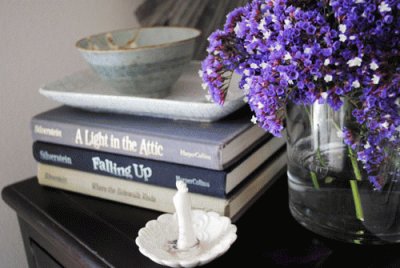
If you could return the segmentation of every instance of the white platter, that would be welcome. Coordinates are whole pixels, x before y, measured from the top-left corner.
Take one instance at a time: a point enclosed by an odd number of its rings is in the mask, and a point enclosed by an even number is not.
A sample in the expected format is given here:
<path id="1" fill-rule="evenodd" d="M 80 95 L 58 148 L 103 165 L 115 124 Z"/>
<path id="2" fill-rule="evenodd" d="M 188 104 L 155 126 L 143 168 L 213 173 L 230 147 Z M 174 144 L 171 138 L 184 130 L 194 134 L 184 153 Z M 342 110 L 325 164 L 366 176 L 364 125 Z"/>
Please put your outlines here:
<path id="1" fill-rule="evenodd" d="M 173 86 L 169 95 L 163 98 L 152 98 L 138 97 L 131 95 L 123 95 L 108 85 L 90 70 L 86 70 L 75 73 L 62 79 L 48 84 L 40 88 L 39 92 L 48 98 L 69 106 L 95 111 L 130 114 L 143 115 L 156 117 L 210 122 L 215 121 L 233 112 L 245 104 L 243 100 L 243 93 L 238 87 L 239 77 L 236 76 L 232 79 L 225 104 L 221 106 L 208 101 L 205 97 L 206 93 L 201 87 L 201 78 L 197 75 L 200 68 L 200 62 L 192 62 Z"/>

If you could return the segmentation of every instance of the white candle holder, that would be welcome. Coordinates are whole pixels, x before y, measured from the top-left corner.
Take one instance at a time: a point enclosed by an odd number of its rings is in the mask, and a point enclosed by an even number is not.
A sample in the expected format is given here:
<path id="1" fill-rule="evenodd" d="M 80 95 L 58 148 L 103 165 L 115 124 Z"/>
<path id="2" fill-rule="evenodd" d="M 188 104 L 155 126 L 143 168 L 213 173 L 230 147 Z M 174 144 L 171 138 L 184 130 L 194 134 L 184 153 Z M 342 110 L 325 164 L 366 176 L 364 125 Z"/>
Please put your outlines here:
<path id="1" fill-rule="evenodd" d="M 176 214 L 162 214 L 155 220 L 148 221 L 144 228 L 140 229 L 136 241 L 141 253 L 157 263 L 172 267 L 192 267 L 205 264 L 225 253 L 230 247 L 237 237 L 236 233 L 237 229 L 228 217 L 221 216 L 214 212 L 208 212 L 201 210 L 191 210 L 191 204 L 186 185 L 183 181 L 178 181 L 177 184 L 178 191 L 173 200 L 176 210 Z"/>

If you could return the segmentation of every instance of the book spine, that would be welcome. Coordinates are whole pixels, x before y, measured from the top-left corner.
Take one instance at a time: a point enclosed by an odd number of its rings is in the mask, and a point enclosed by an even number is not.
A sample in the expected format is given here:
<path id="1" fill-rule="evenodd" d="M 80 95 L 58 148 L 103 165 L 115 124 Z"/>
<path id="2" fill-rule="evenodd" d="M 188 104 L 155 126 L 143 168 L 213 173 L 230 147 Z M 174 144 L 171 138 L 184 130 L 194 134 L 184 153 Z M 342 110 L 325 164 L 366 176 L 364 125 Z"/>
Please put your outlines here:
<path id="1" fill-rule="evenodd" d="M 230 197 L 232 200 L 229 205 L 229 212 L 233 221 L 238 218 L 241 214 L 267 190 L 267 188 L 273 184 L 275 180 L 279 179 L 279 172 L 286 171 L 285 166 L 286 168 L 287 157 L 286 150 L 287 149 L 283 148 L 275 153 L 273 157 L 268 161 L 268 165 L 260 170 L 256 171 L 255 179 L 251 180 L 243 187 L 244 189 L 235 193 Z"/>
<path id="2" fill-rule="evenodd" d="M 152 186 L 135 182 L 115 179 L 110 177 L 87 173 L 44 164 L 38 164 L 38 174 L 37 176 L 39 184 L 51 187 L 114 201 L 136 206 L 155 210 L 163 212 L 172 213 L 175 211 L 172 200 L 177 190 L 162 187 Z M 208 210 L 212 210 L 224 216 L 226 211 L 227 201 L 223 199 L 202 195 L 190 193 L 193 208 Z"/>
<path id="3" fill-rule="evenodd" d="M 33 117 L 31 121 L 31 130 L 33 140 L 59 144 L 76 147 L 131 156 L 142 157 L 151 159 L 207 168 L 217 170 L 222 170 L 223 166 L 220 149 L 219 145 L 198 143 L 192 141 L 178 140 L 166 137 L 159 137 L 156 132 L 154 135 L 136 133 L 115 129 L 111 129 L 107 126 L 101 127 L 94 127 L 81 125 L 65 122 L 60 122 Z"/>
<path id="4" fill-rule="evenodd" d="M 102 175 L 115 177 L 121 179 L 129 180 L 176 189 L 176 180 L 184 180 L 187 184 L 190 191 L 192 192 L 219 197 L 225 197 L 227 171 L 219 171 L 165 162 L 126 156 L 71 147 L 41 142 L 35 142 L 33 146 L 33 155 L 38 162 L 82 171 Z"/>

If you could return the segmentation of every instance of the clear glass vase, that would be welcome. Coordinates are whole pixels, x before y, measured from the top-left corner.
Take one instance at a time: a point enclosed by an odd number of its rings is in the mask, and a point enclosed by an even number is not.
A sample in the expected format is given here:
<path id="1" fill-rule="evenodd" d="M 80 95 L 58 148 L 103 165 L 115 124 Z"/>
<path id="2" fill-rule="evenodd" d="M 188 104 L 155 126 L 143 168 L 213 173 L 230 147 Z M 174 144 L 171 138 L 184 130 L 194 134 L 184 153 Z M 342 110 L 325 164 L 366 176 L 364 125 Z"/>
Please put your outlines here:
<path id="1" fill-rule="evenodd" d="M 385 184 L 382 190 L 376 190 L 369 181 L 361 163 L 356 160 L 356 153 L 343 142 L 341 131 L 342 127 L 352 127 L 351 105 L 343 105 L 340 110 L 335 111 L 327 105 L 318 103 L 308 106 L 290 104 L 286 109 L 288 166 L 289 203 L 291 212 L 295 219 L 309 230 L 326 237 L 358 244 L 383 244 L 400 242 L 400 149 L 387 146 L 390 157 L 380 166 L 380 171 L 385 178 Z"/>

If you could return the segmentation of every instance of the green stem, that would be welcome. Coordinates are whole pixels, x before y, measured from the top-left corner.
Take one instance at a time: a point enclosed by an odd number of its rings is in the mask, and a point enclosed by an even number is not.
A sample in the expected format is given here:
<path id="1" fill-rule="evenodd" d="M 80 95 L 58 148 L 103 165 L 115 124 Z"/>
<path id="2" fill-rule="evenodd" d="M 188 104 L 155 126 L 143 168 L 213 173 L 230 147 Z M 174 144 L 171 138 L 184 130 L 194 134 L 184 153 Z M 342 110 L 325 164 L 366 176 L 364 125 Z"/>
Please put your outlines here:
<path id="1" fill-rule="evenodd" d="M 350 180 L 350 184 L 351 186 L 352 192 L 355 208 L 356 216 L 360 221 L 364 221 L 364 216 L 362 207 L 361 202 L 360 196 L 357 183 L 357 180 Z"/>
<path id="2" fill-rule="evenodd" d="M 361 173 L 357 163 L 357 161 L 353 151 L 350 146 L 348 146 L 348 150 L 350 159 L 352 164 L 353 170 L 357 181 L 361 181 L 362 179 Z"/>
<path id="3" fill-rule="evenodd" d="M 315 189 L 320 189 L 319 182 L 318 184 L 318 179 L 316 173 L 312 171 L 310 171 L 311 178 L 313 185 Z"/>
<path id="4" fill-rule="evenodd" d="M 350 182 L 355 208 L 356 218 L 360 220 L 360 221 L 364 221 L 364 215 L 362 207 L 361 202 L 358 186 L 358 182 L 362 181 L 362 178 L 360 170 L 358 166 L 357 160 L 355 155 L 353 151 L 350 146 L 348 146 L 349 158 L 350 158 L 353 170 L 356 180 L 350 180 Z M 315 189 L 319 189 L 319 185 L 317 179 L 316 173 L 310 171 L 312 181 Z M 325 163 L 322 157 L 319 146 L 318 145 L 317 153 L 317 157 L 319 160 L 321 165 L 325 167 Z M 309 110 L 305 107 L 306 112 L 309 118 L 311 125 L 312 123 L 311 114 Z M 341 130 L 337 124 L 333 121 L 334 126 L 339 130 Z"/>
<path id="5" fill-rule="evenodd" d="M 311 171 L 310 170 L 310 174 L 313 185 L 315 189 L 320 189 L 320 188 L 318 180 L 317 175 L 315 172 Z M 325 163 L 322 157 L 319 146 L 318 144 L 317 153 L 317 158 L 322 166 L 324 167 L 325 165 Z M 310 124 L 310 128 L 312 126 L 312 122 L 311 113 L 305 105 L 304 108 L 306 112 L 309 119 Z"/>
<path id="6" fill-rule="evenodd" d="M 355 206 L 356 214 L 357 219 L 364 221 L 363 209 L 362 209 L 360 197 L 357 182 L 363 181 L 362 180 L 361 173 L 357 163 L 357 161 L 354 153 L 350 146 L 348 146 L 349 157 L 352 165 L 356 180 L 350 180 L 351 187 Z"/>
<path id="7" fill-rule="evenodd" d="M 358 245 L 362 244 L 363 238 L 362 236 L 364 235 L 364 231 L 362 230 L 357 231 L 356 233 L 359 237 L 358 239 L 354 239 L 353 242 L 353 243 L 358 244 L 360 244 Z"/>
<path id="8" fill-rule="evenodd" d="M 357 181 L 358 182 L 362 181 L 362 178 L 360 170 L 358 166 L 357 160 L 355 155 L 353 151 L 349 145 L 348 147 L 348 151 L 353 170 L 356 180 L 350 180 L 350 183 L 352 191 L 356 214 L 357 219 L 364 221 L 364 217 L 363 210 L 361 205 L 361 201 L 359 193 Z M 337 130 L 341 130 L 334 120 L 333 123 Z"/>
<path id="9" fill-rule="evenodd" d="M 321 166 L 324 167 L 326 166 L 326 164 L 323 158 L 322 157 L 320 149 L 320 148 L 318 145 L 317 152 L 317 157 L 320 162 Z"/>
<path id="10" fill-rule="evenodd" d="M 357 160 L 355 155 L 353 151 L 349 145 L 348 147 L 349 157 L 351 161 L 352 166 L 356 180 L 350 180 L 350 182 L 355 208 L 356 216 L 360 221 L 364 221 L 364 217 L 359 191 L 357 182 L 362 181 L 362 178 L 360 170 L 358 166 Z M 317 179 L 316 173 L 310 172 L 314 188 L 319 189 L 319 185 Z M 325 167 L 325 163 L 322 157 L 319 146 L 318 145 L 317 153 L 317 157 L 319 160 L 321 165 Z M 310 111 L 305 107 L 306 112 L 310 121 L 311 127 L 312 123 L 312 120 Z M 339 130 L 341 130 L 337 124 L 333 121 L 334 126 Z"/>

